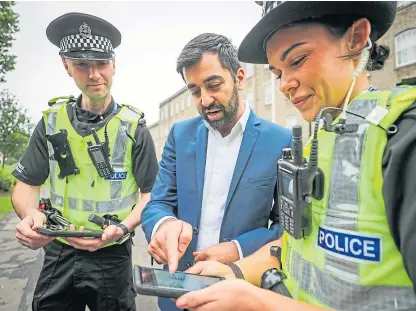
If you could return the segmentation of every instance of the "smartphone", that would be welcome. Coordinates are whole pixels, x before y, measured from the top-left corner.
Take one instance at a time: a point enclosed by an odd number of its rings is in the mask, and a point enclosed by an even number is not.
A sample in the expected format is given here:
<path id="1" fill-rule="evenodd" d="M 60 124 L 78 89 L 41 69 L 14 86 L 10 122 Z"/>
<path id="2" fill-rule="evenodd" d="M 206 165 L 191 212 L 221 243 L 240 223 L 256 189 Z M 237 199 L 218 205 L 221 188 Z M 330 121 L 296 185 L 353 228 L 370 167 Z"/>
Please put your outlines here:
<path id="1" fill-rule="evenodd" d="M 146 295 L 170 298 L 178 298 L 184 294 L 193 291 L 203 289 L 225 279 L 221 277 L 207 276 L 178 272 L 171 274 L 165 270 L 135 265 L 133 276 L 136 294 Z"/>
<path id="2" fill-rule="evenodd" d="M 75 231 L 53 230 L 45 228 L 36 228 L 37 233 L 48 236 L 57 237 L 75 237 L 94 238 L 98 238 L 102 236 L 103 232 L 104 231 L 82 231 L 84 232 Z"/>

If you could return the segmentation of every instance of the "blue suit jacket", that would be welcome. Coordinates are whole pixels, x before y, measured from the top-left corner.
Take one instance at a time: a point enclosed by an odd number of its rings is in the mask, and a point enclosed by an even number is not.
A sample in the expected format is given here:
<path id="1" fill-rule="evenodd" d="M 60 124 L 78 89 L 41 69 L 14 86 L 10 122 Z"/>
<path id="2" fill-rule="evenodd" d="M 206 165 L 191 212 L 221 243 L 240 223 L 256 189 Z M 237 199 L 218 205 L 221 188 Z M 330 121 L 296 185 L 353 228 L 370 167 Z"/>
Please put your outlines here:
<path id="1" fill-rule="evenodd" d="M 269 242 L 278 238 L 283 231 L 277 223 L 268 228 L 269 218 L 275 191 L 277 179 L 277 161 L 281 156 L 282 149 L 291 146 L 291 135 L 289 130 L 258 117 L 251 111 L 243 136 L 242 142 L 231 183 L 226 203 L 220 234 L 220 242 L 230 241 L 234 239 L 238 241 L 245 257 L 251 254 Z M 192 241 L 179 263 L 178 271 L 185 271 L 193 262 L 192 252 L 196 251 L 196 247 L 203 193 L 208 131 L 201 117 L 197 117 L 174 124 L 171 129 L 165 145 L 159 167 L 159 172 L 151 194 L 151 199 L 142 213 L 142 226 L 147 240 L 150 241 L 153 228 L 162 217 L 169 216 L 174 216 L 192 225 L 194 229 Z M 178 310 L 170 299 L 161 298 L 158 304 L 163 311 Z"/>

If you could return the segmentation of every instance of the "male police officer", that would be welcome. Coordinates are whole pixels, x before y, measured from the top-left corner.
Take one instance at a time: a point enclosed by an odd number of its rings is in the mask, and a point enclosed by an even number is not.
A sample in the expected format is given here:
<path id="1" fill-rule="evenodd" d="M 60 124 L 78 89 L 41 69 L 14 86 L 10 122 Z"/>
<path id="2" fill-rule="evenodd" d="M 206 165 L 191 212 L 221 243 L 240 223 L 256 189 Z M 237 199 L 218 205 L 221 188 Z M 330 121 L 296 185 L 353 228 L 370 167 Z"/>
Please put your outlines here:
<path id="1" fill-rule="evenodd" d="M 125 239 L 140 223 L 142 209 L 150 199 L 150 194 L 158 169 L 154 145 L 141 112 L 127 105 L 117 105 L 110 93 L 115 68 L 114 49 L 121 43 L 121 34 L 113 25 L 95 16 L 77 13 L 68 13 L 52 21 L 46 31 L 48 39 L 59 48 L 63 64 L 69 76 L 73 78 L 82 93 L 77 99 L 72 97 L 55 99 L 49 102 L 50 107 L 36 127 L 28 148 L 13 175 L 19 179 L 12 196 L 14 209 L 22 220 L 16 227 L 16 237 L 20 243 L 32 249 L 45 248 L 45 261 L 34 293 L 33 310 L 85 310 L 86 305 L 92 310 L 135 310 L 135 295 L 132 284 L 131 259 L 131 240 Z M 98 228 L 87 220 L 91 214 L 117 216 L 121 223 L 107 227 L 102 236 L 96 239 L 74 238 L 53 238 L 40 235 L 35 230 L 45 224 L 46 218 L 38 209 L 40 187 L 49 176 L 50 203 L 72 224 L 78 227 Z M 138 198 L 138 187 L 141 193 L 140 202 Z"/>

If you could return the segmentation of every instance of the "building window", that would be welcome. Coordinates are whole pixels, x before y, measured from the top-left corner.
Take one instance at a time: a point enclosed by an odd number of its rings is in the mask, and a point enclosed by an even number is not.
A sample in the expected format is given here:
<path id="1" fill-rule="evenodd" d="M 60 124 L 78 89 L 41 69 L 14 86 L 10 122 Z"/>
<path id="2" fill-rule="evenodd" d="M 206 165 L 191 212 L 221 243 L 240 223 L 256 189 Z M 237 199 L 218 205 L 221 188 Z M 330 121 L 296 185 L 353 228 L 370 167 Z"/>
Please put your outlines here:
<path id="1" fill-rule="evenodd" d="M 187 107 L 190 107 L 192 103 L 192 97 L 190 94 L 187 98 Z"/>
<path id="2" fill-rule="evenodd" d="M 254 64 L 246 64 L 245 69 L 246 78 L 248 78 L 254 75 L 255 68 Z"/>
<path id="3" fill-rule="evenodd" d="M 265 100 L 264 104 L 267 105 L 271 105 L 272 103 L 272 87 L 270 82 L 265 85 L 264 93 L 265 97 L 264 95 Z"/>
<path id="4" fill-rule="evenodd" d="M 179 104 L 178 100 L 175 104 L 175 113 L 178 113 L 179 111 Z"/>
<path id="5" fill-rule="evenodd" d="M 174 114 L 174 103 L 172 103 L 169 105 L 170 111 L 170 116 L 173 116 Z"/>
<path id="6" fill-rule="evenodd" d="M 293 129 L 291 128 L 295 125 L 297 125 L 297 120 L 295 116 L 293 115 L 289 115 L 291 116 L 287 116 L 286 119 L 285 123 L 285 127 L 289 129 Z"/>
<path id="7" fill-rule="evenodd" d="M 252 91 L 250 91 L 246 93 L 245 99 L 249 106 L 254 110 L 255 110 L 255 103 L 254 92 Z"/>
<path id="8" fill-rule="evenodd" d="M 404 66 L 416 62 L 416 28 L 413 28 L 400 33 L 395 37 L 396 55 L 396 67 Z"/>
<path id="9" fill-rule="evenodd" d="M 164 118 L 164 113 L 163 109 L 160 109 L 160 120 L 162 121 Z"/>
<path id="10" fill-rule="evenodd" d="M 180 101 L 181 105 L 181 110 L 183 111 L 185 107 L 184 101 L 183 97 Z"/>

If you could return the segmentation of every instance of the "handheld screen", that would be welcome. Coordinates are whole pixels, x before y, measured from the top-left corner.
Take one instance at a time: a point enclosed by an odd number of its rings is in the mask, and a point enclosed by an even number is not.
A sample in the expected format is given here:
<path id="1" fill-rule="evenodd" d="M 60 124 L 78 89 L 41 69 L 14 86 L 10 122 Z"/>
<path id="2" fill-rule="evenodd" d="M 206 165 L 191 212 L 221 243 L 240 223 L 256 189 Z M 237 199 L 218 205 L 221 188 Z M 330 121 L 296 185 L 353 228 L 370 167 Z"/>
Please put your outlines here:
<path id="1" fill-rule="evenodd" d="M 93 150 L 92 153 L 94 158 L 97 163 L 104 162 L 104 158 L 102 152 L 99 150 Z"/>
<path id="2" fill-rule="evenodd" d="M 140 267 L 140 275 L 143 286 L 148 286 L 168 288 L 182 289 L 188 291 L 193 291 L 205 288 L 222 280 L 216 277 L 203 276 L 197 275 L 178 272 L 171 274 L 167 271 L 155 269 Z"/>
<path id="3" fill-rule="evenodd" d="M 282 174 L 282 186 L 281 184 L 282 190 L 282 195 L 291 200 L 292 202 L 293 200 L 293 178 L 290 176 L 283 173 Z"/>

